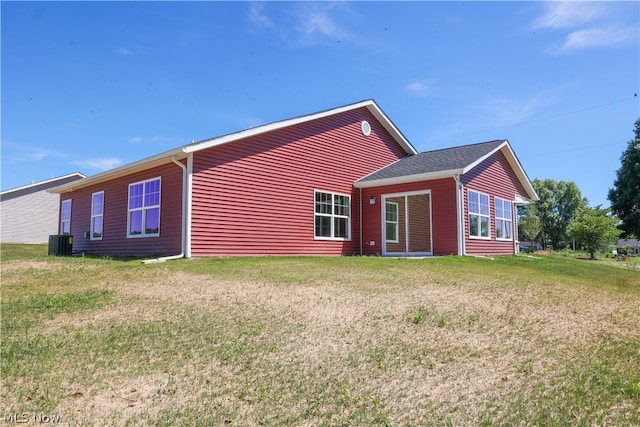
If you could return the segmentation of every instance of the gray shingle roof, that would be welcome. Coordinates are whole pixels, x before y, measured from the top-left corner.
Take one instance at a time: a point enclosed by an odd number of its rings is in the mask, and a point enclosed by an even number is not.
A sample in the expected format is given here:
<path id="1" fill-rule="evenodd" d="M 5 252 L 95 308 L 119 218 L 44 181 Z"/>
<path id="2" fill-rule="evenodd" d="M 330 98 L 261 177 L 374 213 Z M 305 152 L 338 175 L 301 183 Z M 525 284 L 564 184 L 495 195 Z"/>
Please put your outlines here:
<path id="1" fill-rule="evenodd" d="M 358 180 L 358 182 L 363 182 L 395 178 L 413 175 L 432 173 L 454 170 L 461 170 L 475 162 L 490 153 L 501 145 L 507 141 L 503 140 L 495 140 L 492 141 L 450 148 L 424 152 L 414 155 L 405 157 L 377 171 Z"/>

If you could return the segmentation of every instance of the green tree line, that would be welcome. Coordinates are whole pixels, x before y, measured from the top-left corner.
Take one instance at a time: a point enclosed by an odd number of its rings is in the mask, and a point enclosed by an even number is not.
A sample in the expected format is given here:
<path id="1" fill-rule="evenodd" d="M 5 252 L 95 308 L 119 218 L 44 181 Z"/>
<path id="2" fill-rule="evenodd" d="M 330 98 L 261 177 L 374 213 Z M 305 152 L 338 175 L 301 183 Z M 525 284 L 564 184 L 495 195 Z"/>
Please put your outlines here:
<path id="1" fill-rule="evenodd" d="M 589 207 L 587 199 L 583 197 L 577 185 L 573 182 L 535 179 L 532 184 L 539 197 L 537 201 L 518 209 L 520 239 L 537 243 L 544 249 L 562 249 L 570 247 L 586 249 L 594 259 L 596 253 L 615 243 L 620 235 L 627 238 L 640 237 L 640 118 L 635 123 L 634 138 L 630 140 L 620 159 L 622 166 L 617 170 L 613 188 L 609 190 L 608 197 L 612 208 Z"/>

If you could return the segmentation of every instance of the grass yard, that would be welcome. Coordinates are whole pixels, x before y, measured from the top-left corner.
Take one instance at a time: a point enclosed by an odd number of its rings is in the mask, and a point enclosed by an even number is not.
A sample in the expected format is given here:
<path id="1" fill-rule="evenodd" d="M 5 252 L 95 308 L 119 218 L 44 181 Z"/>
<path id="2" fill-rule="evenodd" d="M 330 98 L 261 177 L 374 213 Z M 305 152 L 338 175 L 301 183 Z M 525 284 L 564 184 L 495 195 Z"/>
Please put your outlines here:
<path id="1" fill-rule="evenodd" d="M 5 425 L 25 418 L 35 425 L 43 416 L 70 425 L 137 425 L 342 426 L 640 425 L 640 269 L 552 256 L 533 257 L 398 259 L 352 257 L 332 258 L 238 258 L 183 260 L 147 265 L 135 260 L 103 258 L 47 258 L 46 246 L 2 245 L 2 336 L 1 359 L 2 390 L 0 400 Z"/>

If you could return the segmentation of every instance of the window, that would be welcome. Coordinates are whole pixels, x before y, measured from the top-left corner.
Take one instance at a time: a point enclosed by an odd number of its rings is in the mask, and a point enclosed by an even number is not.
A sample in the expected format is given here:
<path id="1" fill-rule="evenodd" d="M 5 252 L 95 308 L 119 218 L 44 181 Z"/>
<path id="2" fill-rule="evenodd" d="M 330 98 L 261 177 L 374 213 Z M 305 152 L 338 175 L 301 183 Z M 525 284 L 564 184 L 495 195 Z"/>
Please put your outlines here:
<path id="1" fill-rule="evenodd" d="M 128 221 L 128 237 L 148 237 L 159 236 L 160 208 L 160 190 L 161 178 L 157 178 L 132 184 L 129 185 Z"/>
<path id="2" fill-rule="evenodd" d="M 61 205 L 60 224 L 60 234 L 70 234 L 71 210 L 72 200 L 63 200 Z"/>
<path id="3" fill-rule="evenodd" d="M 481 238 L 490 239 L 490 220 L 489 197 L 488 195 L 469 190 L 468 193 L 469 228 L 469 236 L 475 238 Z"/>
<path id="4" fill-rule="evenodd" d="M 100 192 L 96 193 L 93 193 L 92 197 L 91 218 L 91 234 L 90 236 L 91 240 L 101 240 L 103 235 L 103 222 L 104 200 L 104 192 Z"/>
<path id="5" fill-rule="evenodd" d="M 386 242 L 391 243 L 399 243 L 398 236 L 398 203 L 392 202 L 385 202 L 385 213 L 386 235 Z"/>
<path id="6" fill-rule="evenodd" d="M 350 196 L 343 195 L 327 192 L 315 191 L 315 228 L 314 237 L 320 239 L 333 239 L 350 240 Z"/>
<path id="7" fill-rule="evenodd" d="M 495 218 L 496 239 L 512 240 L 512 218 L 511 201 L 495 198 Z"/>

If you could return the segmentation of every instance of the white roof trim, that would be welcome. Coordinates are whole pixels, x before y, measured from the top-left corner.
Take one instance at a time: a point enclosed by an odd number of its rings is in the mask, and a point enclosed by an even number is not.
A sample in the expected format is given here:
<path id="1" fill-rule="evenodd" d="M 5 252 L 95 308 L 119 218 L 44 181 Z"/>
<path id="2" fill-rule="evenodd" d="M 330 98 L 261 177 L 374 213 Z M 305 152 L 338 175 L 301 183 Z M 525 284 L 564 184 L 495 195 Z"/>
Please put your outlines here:
<path id="1" fill-rule="evenodd" d="M 470 171 L 482 162 L 502 149 L 506 158 L 514 172 L 526 191 L 528 198 L 521 198 L 522 203 L 532 202 L 540 199 L 530 181 L 511 147 L 507 139 L 503 143 L 490 152 L 461 169 L 456 169 L 418 174 L 360 182 L 359 180 L 354 183 L 354 188 L 367 188 L 408 183 L 453 177 L 456 175 L 462 175 Z"/>
<path id="2" fill-rule="evenodd" d="M 46 190 L 51 193 L 62 193 L 74 191 L 109 179 L 113 179 L 155 167 L 163 164 L 170 163 L 173 155 L 179 160 L 187 157 L 182 148 L 182 147 L 153 156 L 119 167 L 76 181 Z"/>
<path id="3" fill-rule="evenodd" d="M 368 109 L 402 147 L 409 154 L 418 154 L 415 149 L 372 99 L 312 114 L 276 122 L 234 133 L 197 142 L 183 147 L 185 153 L 192 153 L 228 143 L 280 129 L 338 114 L 348 111 L 364 107 Z"/>
<path id="4" fill-rule="evenodd" d="M 19 191 L 25 190 L 34 187 L 41 186 L 47 184 L 52 183 L 77 176 L 79 180 L 87 177 L 78 171 L 73 173 L 62 176 L 53 178 L 47 180 L 41 181 L 15 188 L 6 190 L 1 192 L 0 195 L 4 195 Z"/>
<path id="5" fill-rule="evenodd" d="M 494 154 L 499 151 L 508 144 L 507 140 L 503 140 L 503 142 L 497 147 L 485 155 L 479 158 L 475 161 L 468 165 L 463 168 L 463 173 L 467 173 L 468 172 L 475 167 Z"/>
<path id="6" fill-rule="evenodd" d="M 463 173 L 467 173 L 482 162 L 499 151 L 503 151 L 507 160 L 512 168 L 517 177 L 523 186 L 528 196 L 530 202 L 540 200 L 523 168 L 511 147 L 508 140 L 504 140 L 503 143 L 490 152 L 465 167 Z"/>
<path id="7" fill-rule="evenodd" d="M 375 180 L 361 182 L 357 181 L 353 184 L 355 188 L 367 188 L 401 184 L 438 179 L 451 178 L 458 174 L 462 174 L 462 169 L 453 169 L 450 170 L 417 174 L 401 176 L 400 177 L 386 178 Z"/>
<path id="8" fill-rule="evenodd" d="M 320 112 L 281 121 L 253 128 L 187 145 L 110 170 L 64 185 L 48 189 L 52 193 L 62 193 L 71 191 L 107 180 L 116 178 L 171 162 L 171 158 L 175 156 L 179 159 L 184 159 L 191 153 L 240 140 L 250 137 L 325 117 L 360 108 L 366 107 L 391 135 L 398 144 L 409 154 L 418 154 L 415 149 L 373 100 L 366 100 L 357 103 L 331 109 Z"/>

